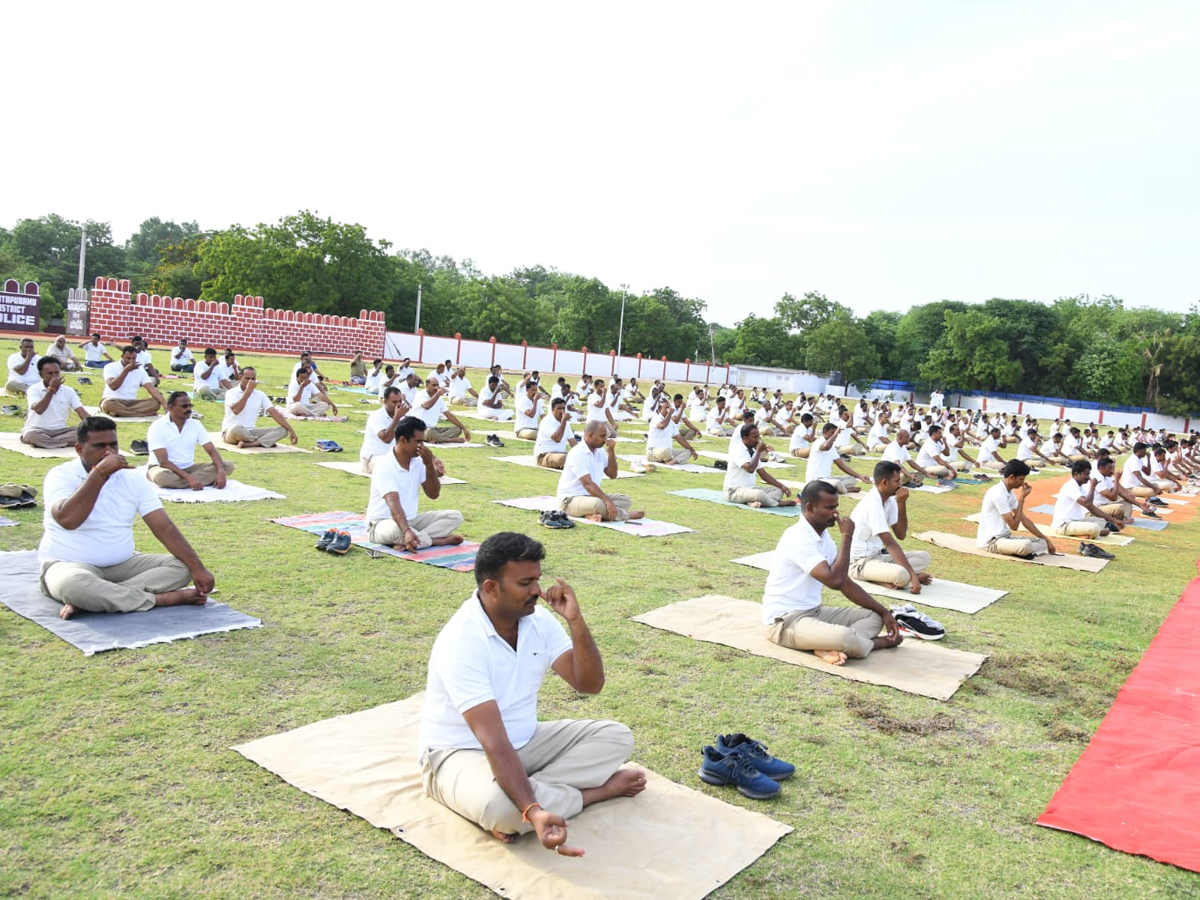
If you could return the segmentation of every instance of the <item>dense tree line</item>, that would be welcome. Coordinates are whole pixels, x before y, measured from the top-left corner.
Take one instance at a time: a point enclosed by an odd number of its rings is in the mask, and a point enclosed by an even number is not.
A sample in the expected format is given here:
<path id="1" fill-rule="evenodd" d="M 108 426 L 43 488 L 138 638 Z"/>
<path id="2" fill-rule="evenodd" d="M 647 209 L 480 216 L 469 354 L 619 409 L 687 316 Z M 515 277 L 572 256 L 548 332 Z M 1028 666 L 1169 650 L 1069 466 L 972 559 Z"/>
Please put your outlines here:
<path id="1" fill-rule="evenodd" d="M 617 348 L 622 302 L 625 306 L 622 348 L 628 354 L 723 362 L 842 373 L 848 383 L 865 386 L 881 377 L 952 389 L 1018 392 L 1151 407 L 1178 414 L 1200 411 L 1200 309 L 1181 315 L 1145 308 L 1129 308 L 1117 297 L 1068 297 L 1051 304 L 1000 298 L 973 305 L 947 299 L 918 305 L 903 312 L 880 308 L 863 317 L 819 293 L 783 294 L 770 318 L 750 314 L 729 328 L 705 320 L 705 303 L 666 287 L 630 296 L 595 279 L 537 265 L 498 275 L 483 274 L 470 259 L 460 261 L 423 250 L 397 250 L 387 241 L 371 239 L 361 225 L 338 223 L 303 210 L 276 223 L 206 232 L 196 224 L 147 219 L 123 246 L 114 244 L 108 223 L 87 222 L 86 285 L 99 275 L 129 278 L 135 291 L 225 301 L 235 294 L 261 294 L 275 307 L 351 316 L 363 308 L 382 309 L 393 329 L 412 330 L 421 288 L 421 325 L 428 333 L 587 349 L 603 353 Z M 51 214 L 0 230 L 0 275 L 42 284 L 44 320 L 61 315 L 68 288 L 76 282 L 81 225 Z"/>

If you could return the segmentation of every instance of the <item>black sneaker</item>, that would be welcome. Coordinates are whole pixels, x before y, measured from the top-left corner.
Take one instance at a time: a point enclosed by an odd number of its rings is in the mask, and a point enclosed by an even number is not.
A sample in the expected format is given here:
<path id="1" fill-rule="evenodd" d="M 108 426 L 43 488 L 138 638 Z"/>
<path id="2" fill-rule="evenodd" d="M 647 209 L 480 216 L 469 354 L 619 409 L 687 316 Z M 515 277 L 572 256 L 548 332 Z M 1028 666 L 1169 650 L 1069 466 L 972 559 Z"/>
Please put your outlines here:
<path id="1" fill-rule="evenodd" d="M 352 544 L 351 536 L 348 532 L 340 531 L 327 548 L 329 552 L 339 555 L 345 555 L 349 550 Z"/>
<path id="2" fill-rule="evenodd" d="M 541 525 L 553 529 L 567 529 L 575 527 L 575 523 L 571 521 L 562 511 L 543 511 L 539 516 L 539 521 Z"/>
<path id="3" fill-rule="evenodd" d="M 130 445 L 130 451 L 133 455 L 146 456 L 149 454 L 148 442 L 143 440 L 133 440 Z"/>
<path id="4" fill-rule="evenodd" d="M 1080 546 L 1079 552 L 1081 556 L 1090 558 L 1110 560 L 1115 559 L 1115 555 L 1104 550 L 1100 547 L 1091 543 L 1083 542 Z"/>
<path id="5" fill-rule="evenodd" d="M 718 753 L 727 754 L 739 748 L 747 756 L 757 770 L 778 783 L 790 778 L 795 774 L 795 766 L 769 754 L 766 747 L 760 742 L 753 740 L 740 732 L 726 735 L 718 735 L 716 749 Z"/>
<path id="6" fill-rule="evenodd" d="M 1168 506 L 1169 504 L 1157 497 L 1150 497 L 1147 502 L 1151 505 L 1162 507 Z"/>
<path id="7" fill-rule="evenodd" d="M 702 764 L 698 772 L 699 777 L 706 783 L 716 785 L 734 785 L 740 793 L 752 799 L 771 799 L 781 791 L 780 784 L 759 771 L 748 756 L 741 750 L 735 749 L 724 755 L 711 746 L 705 746 L 702 752 Z"/>
<path id="8" fill-rule="evenodd" d="M 504 443 L 500 440 L 496 434 L 489 434 L 486 439 L 486 443 L 488 446 L 500 448 L 505 447 Z"/>
<path id="9" fill-rule="evenodd" d="M 93 383 L 91 379 L 85 376 L 80 375 L 77 380 L 77 383 L 83 385 L 90 385 Z"/>
<path id="10" fill-rule="evenodd" d="M 328 551 L 331 545 L 338 536 L 338 530 L 334 529 L 329 529 L 323 534 L 315 544 L 315 549 L 323 551 Z"/>
<path id="11" fill-rule="evenodd" d="M 1149 508 L 1142 512 L 1144 517 L 1159 520 L 1161 520 L 1161 516 L 1153 508 Z"/>

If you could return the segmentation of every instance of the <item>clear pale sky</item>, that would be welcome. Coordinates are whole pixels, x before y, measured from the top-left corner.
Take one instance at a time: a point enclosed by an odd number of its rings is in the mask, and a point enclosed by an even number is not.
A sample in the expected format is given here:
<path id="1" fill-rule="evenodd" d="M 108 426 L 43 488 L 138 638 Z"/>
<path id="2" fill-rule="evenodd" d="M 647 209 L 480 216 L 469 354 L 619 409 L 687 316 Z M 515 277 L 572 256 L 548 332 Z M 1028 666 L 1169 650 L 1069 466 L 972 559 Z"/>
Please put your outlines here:
<path id="1" fill-rule="evenodd" d="M 109 221 L 120 243 L 147 217 L 199 222 L 206 229 L 271 222 L 303 208 L 366 227 L 371 237 L 475 261 L 489 275 L 539 263 L 642 291 L 665 285 L 708 302 L 708 318 L 729 325 L 749 312 L 769 315 L 780 294 L 818 290 L 862 313 L 948 298 L 977 302 L 993 296 L 1042 300 L 1081 293 L 1118 295 L 1129 303 L 1183 311 L 1199 299 L 1200 169 L 1200 2 L 933 2 L 868 2 L 717 3 L 177 4 L 13 4 L 5 13 L 6 132 L 0 224 L 50 213 Z"/>

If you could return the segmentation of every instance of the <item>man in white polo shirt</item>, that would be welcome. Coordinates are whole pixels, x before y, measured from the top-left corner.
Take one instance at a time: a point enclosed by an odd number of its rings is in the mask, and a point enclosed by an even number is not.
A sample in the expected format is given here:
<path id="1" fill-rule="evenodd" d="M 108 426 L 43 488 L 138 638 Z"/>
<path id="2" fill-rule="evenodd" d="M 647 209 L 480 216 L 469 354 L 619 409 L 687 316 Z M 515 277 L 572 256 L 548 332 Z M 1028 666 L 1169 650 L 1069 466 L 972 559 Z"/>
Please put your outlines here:
<path id="1" fill-rule="evenodd" d="M 904 477 L 902 484 L 906 487 L 920 487 L 923 483 L 926 474 L 912 458 L 908 447 L 911 437 L 907 430 L 902 429 L 897 432 L 895 440 L 889 442 L 884 448 L 881 459 L 893 462 L 901 466 Z"/>
<path id="2" fill-rule="evenodd" d="M 514 422 L 514 435 L 518 438 L 536 441 L 539 423 L 544 414 L 545 402 L 537 382 L 528 379 L 524 384 L 524 390 L 514 401 L 516 416 Z"/>
<path id="3" fill-rule="evenodd" d="M 303 418 L 321 418 L 331 411 L 335 417 L 338 413 L 337 407 L 325 392 L 322 382 L 318 378 L 316 373 L 302 365 L 296 372 L 295 379 L 296 389 L 288 394 L 288 415 Z"/>
<path id="4" fill-rule="evenodd" d="M 178 346 L 172 349 L 170 355 L 170 371 L 180 373 L 192 373 L 195 365 L 193 352 L 189 349 L 187 340 L 180 338 Z"/>
<path id="5" fill-rule="evenodd" d="M 839 517 L 837 488 L 822 480 L 807 483 L 799 499 L 804 513 L 783 533 L 777 544 L 764 589 L 762 619 L 767 639 L 783 647 L 811 652 L 830 665 L 844 665 L 848 658 L 864 658 L 875 650 L 898 646 L 903 640 L 894 616 L 849 577 L 850 551 L 856 524 L 848 517 Z M 822 585 L 841 592 L 854 606 L 824 607 L 821 597 Z M 841 533 L 840 549 L 831 539 L 827 530 L 836 523 Z"/>
<path id="6" fill-rule="evenodd" d="M 225 411 L 221 428 L 223 442 L 242 448 L 272 448 L 285 436 L 289 436 L 292 446 L 297 444 L 298 436 L 288 421 L 263 392 L 257 388 L 256 371 L 255 367 L 243 367 L 240 382 L 228 391 L 225 398 Z M 257 418 L 263 414 L 267 415 L 276 423 L 275 427 L 257 428 Z"/>
<path id="7" fill-rule="evenodd" d="M 1132 452 L 1123 463 L 1120 481 L 1122 487 L 1139 499 L 1156 498 L 1160 491 L 1158 485 L 1151 477 L 1150 461 L 1148 457 L 1148 444 L 1139 441 L 1134 444 Z"/>
<path id="8" fill-rule="evenodd" d="M 732 433 L 733 427 L 727 415 L 726 400 L 724 396 L 717 396 L 714 407 L 707 412 L 705 423 L 705 432 L 711 436 L 729 437 Z"/>
<path id="9" fill-rule="evenodd" d="M 172 489 L 191 489 L 198 492 L 209 485 L 222 490 L 226 485 L 226 476 L 233 471 L 235 465 L 223 461 L 203 426 L 192 417 L 192 401 L 186 391 L 174 391 L 168 397 L 167 414 L 150 425 L 147 434 L 147 443 L 152 460 L 145 477 L 160 487 Z M 199 445 L 208 455 L 212 462 L 200 464 L 195 462 L 195 449 Z"/>
<path id="10" fill-rule="evenodd" d="M 162 508 L 153 486 L 120 455 L 115 422 L 104 416 L 92 416 L 78 426 L 77 459 L 50 470 L 44 482 L 44 530 L 39 549 L 42 592 L 63 604 L 60 616 L 68 619 L 78 610 L 94 612 L 134 612 L 154 607 L 188 604 L 203 605 L 214 586 L 214 578 Z M 135 552 L 132 525 L 138 515 L 170 554 L 146 554 Z"/>
<path id="11" fill-rule="evenodd" d="M 560 509 L 572 517 L 589 518 L 595 521 L 623 521 L 643 518 L 645 514 L 643 510 L 631 510 L 632 500 L 627 494 L 604 492 L 600 486 L 604 478 L 616 479 L 618 470 L 615 452 L 615 442 L 608 438 L 604 421 L 589 421 L 585 427 L 583 440 L 568 452 L 558 483 L 556 494 Z"/>
<path id="12" fill-rule="evenodd" d="M 564 856 L 580 856 L 584 850 L 566 845 L 568 821 L 588 805 L 619 796 L 634 796 L 646 788 L 645 772 L 621 768 L 634 749 L 630 729 L 616 722 L 591 720 L 537 721 L 537 694 L 547 672 L 552 668 L 573 691 L 596 695 L 604 685 L 603 662 L 572 587 L 560 578 L 544 591 L 539 584 L 545 552 L 539 541 L 508 531 L 491 536 L 480 546 L 475 565 L 476 590 L 442 628 L 431 650 L 419 741 L 423 785 L 428 795 L 507 844 L 532 831 L 543 847 Z M 565 630 L 549 609 L 566 623 Z"/>
<path id="13" fill-rule="evenodd" d="M 648 430 L 646 444 L 646 457 L 651 462 L 669 465 L 681 465 L 698 458 L 698 454 L 681 432 L 674 415 L 674 409 L 665 392 L 659 396 L 656 416 L 651 420 Z M 679 448 L 673 448 L 672 442 L 680 444 Z"/>
<path id="14" fill-rule="evenodd" d="M 207 400 L 214 401 L 223 399 L 232 385 L 230 381 L 224 380 L 222 374 L 224 367 L 218 360 L 215 348 L 209 347 L 205 349 L 203 362 L 193 368 L 194 382 L 193 389 L 196 397 Z"/>
<path id="15" fill-rule="evenodd" d="M 1037 555 L 1057 553 L 1054 544 L 1025 513 L 1024 505 L 1032 488 L 1025 482 L 1030 470 L 1024 462 L 1015 459 L 1009 461 L 1001 471 L 1003 480 L 989 488 L 982 501 L 981 516 L 977 530 L 976 545 L 993 553 L 1030 558 Z M 1014 537 L 1013 532 L 1022 527 L 1031 534 L 1030 538 Z"/>
<path id="16" fill-rule="evenodd" d="M 9 394 L 25 394 L 31 386 L 40 381 L 37 368 L 37 364 L 40 358 L 35 352 L 33 340 L 29 338 L 23 338 L 20 342 L 18 351 L 8 356 L 8 378 L 5 388 Z"/>
<path id="17" fill-rule="evenodd" d="M 537 465 L 541 467 L 559 470 L 563 469 L 569 450 L 578 442 L 571 429 L 565 400 L 560 396 L 552 398 L 549 414 L 543 417 L 539 425 L 535 444 L 534 453 Z"/>
<path id="18" fill-rule="evenodd" d="M 359 456 L 363 472 L 371 474 L 374 460 L 391 452 L 395 441 L 395 430 L 400 421 L 409 414 L 410 408 L 397 387 L 389 387 L 384 392 L 382 405 L 368 416 L 364 431 L 364 437 Z"/>
<path id="19" fill-rule="evenodd" d="M 814 416 L 808 412 L 803 412 L 800 417 L 800 423 L 792 431 L 789 443 L 789 454 L 794 457 L 807 459 L 811 452 L 812 445 L 816 441 Z"/>
<path id="20" fill-rule="evenodd" d="M 61 371 L 66 372 L 80 371 L 81 367 L 78 360 L 70 349 L 67 343 L 65 335 L 60 335 L 48 345 L 45 355 L 58 359 Z"/>
<path id="21" fill-rule="evenodd" d="M 477 405 L 479 395 L 473 388 L 466 374 L 466 366 L 460 366 L 453 371 L 449 381 L 449 399 L 450 405 L 468 407 Z"/>
<path id="22" fill-rule="evenodd" d="M 917 455 L 917 462 L 928 475 L 940 478 L 956 478 L 958 473 L 945 456 L 946 450 L 945 445 L 942 440 L 942 428 L 938 425 L 932 425 L 928 430 L 928 437 L 921 445 Z"/>
<path id="23" fill-rule="evenodd" d="M 906 551 L 898 544 L 907 536 L 908 524 L 907 507 L 908 489 L 902 486 L 904 475 L 901 466 L 893 461 L 883 460 L 876 464 L 873 474 L 875 485 L 855 507 L 851 515 L 855 526 L 851 550 L 850 575 L 856 579 L 903 588 L 907 585 L 911 593 L 919 595 L 922 586 L 932 583 L 932 576 L 927 572 L 932 556 L 926 551 Z"/>
<path id="24" fill-rule="evenodd" d="M 791 498 L 791 489 L 783 485 L 761 466 L 771 451 L 761 439 L 759 430 L 752 421 L 742 425 L 739 435 L 740 439 L 729 454 L 723 485 L 726 500 L 732 503 L 743 504 L 753 508 L 785 506 L 795 506 L 797 501 Z M 757 481 L 760 477 L 766 486 L 759 487 Z"/>
<path id="25" fill-rule="evenodd" d="M 823 426 L 821 438 L 810 446 L 806 472 L 806 483 L 816 480 L 823 480 L 834 486 L 840 494 L 861 491 L 859 484 L 871 485 L 870 479 L 857 473 L 842 460 L 836 444 L 843 422 L 828 422 Z M 835 465 L 846 474 L 841 476 L 834 476 L 832 470 Z M 847 422 L 844 427 L 850 428 Z"/>
<path id="26" fill-rule="evenodd" d="M 102 368 L 113 360 L 109 355 L 106 347 L 101 341 L 101 334 L 93 333 L 90 340 L 83 342 L 78 345 L 84 352 L 85 356 L 84 366 L 88 368 Z"/>
<path id="27" fill-rule="evenodd" d="M 413 391 L 410 414 L 420 418 L 426 426 L 424 440 L 431 444 L 448 443 L 465 443 L 470 441 L 471 434 L 468 428 L 446 407 L 445 398 L 447 391 L 440 383 L 436 375 L 431 375 L 426 379 L 424 392 L 419 390 L 418 376 L 411 374 L 408 379 Z M 438 421 L 444 417 L 452 424 L 448 426 L 438 426 Z"/>
<path id="28" fill-rule="evenodd" d="M 1086 460 L 1077 460 L 1072 462 L 1069 476 L 1059 488 L 1052 518 L 1052 527 L 1056 534 L 1071 537 L 1103 537 L 1122 529 L 1122 521 L 1100 509 L 1095 503 L 1096 482 L 1092 480 L 1092 464 Z"/>
<path id="29" fill-rule="evenodd" d="M 999 454 L 999 450 L 1005 445 L 1005 439 L 1000 428 L 991 428 L 987 436 L 981 444 L 978 456 L 979 463 L 981 467 L 997 470 L 1002 469 L 1006 462 Z"/>
<path id="30" fill-rule="evenodd" d="M 608 396 L 603 379 L 595 379 L 592 383 L 592 392 L 586 396 L 586 423 L 601 422 L 606 426 L 606 437 L 615 438 L 618 434 L 618 425 L 608 404 Z"/>
<path id="31" fill-rule="evenodd" d="M 115 417 L 144 417 L 156 415 L 161 407 L 165 412 L 166 403 L 154 384 L 154 380 L 143 364 L 137 361 L 138 351 L 131 345 L 123 348 L 121 359 L 105 366 L 102 374 L 105 384 L 99 409 L 107 415 Z M 150 397 L 146 399 L 138 399 L 138 389 L 143 387 Z"/>
<path id="32" fill-rule="evenodd" d="M 464 537 L 454 532 L 465 520 L 458 510 L 435 510 L 422 513 L 418 510 L 421 491 L 431 500 L 439 499 L 441 487 L 438 465 L 425 443 L 425 424 L 419 417 L 407 416 L 395 427 L 395 442 L 390 453 L 376 458 L 372 468 L 370 493 L 367 511 L 367 536 L 370 541 L 403 550 L 414 551 L 431 546 L 459 545 Z"/>
<path id="33" fill-rule="evenodd" d="M 476 415 L 480 418 L 493 421 L 505 422 L 513 419 L 513 410 L 503 408 L 503 397 L 508 395 L 503 393 L 499 376 L 489 376 L 486 384 L 479 393 L 476 408 Z"/>
<path id="34" fill-rule="evenodd" d="M 27 394 L 28 410 L 25 423 L 19 438 L 22 443 L 45 449 L 60 449 L 73 446 L 76 442 L 76 430 L 66 424 L 73 409 L 82 421 L 89 417 L 76 391 L 62 382 L 58 360 L 48 356 L 38 360 L 37 369 L 41 380 L 29 388 Z"/>

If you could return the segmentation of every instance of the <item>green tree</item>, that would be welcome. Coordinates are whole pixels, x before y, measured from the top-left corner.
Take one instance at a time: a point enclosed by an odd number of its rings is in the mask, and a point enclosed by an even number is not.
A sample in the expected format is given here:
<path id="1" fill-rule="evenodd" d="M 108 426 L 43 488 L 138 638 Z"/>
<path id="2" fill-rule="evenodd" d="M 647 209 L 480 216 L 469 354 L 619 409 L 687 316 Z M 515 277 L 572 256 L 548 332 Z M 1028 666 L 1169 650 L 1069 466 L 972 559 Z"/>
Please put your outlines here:
<path id="1" fill-rule="evenodd" d="M 848 311 L 844 306 L 828 299 L 822 293 L 809 291 L 798 299 L 787 292 L 775 305 L 775 313 L 787 329 L 800 333 L 803 338 L 808 332 L 819 327 L 840 311 Z"/>
<path id="2" fill-rule="evenodd" d="M 902 356 L 897 336 L 902 314 L 896 311 L 882 310 L 874 310 L 861 321 L 862 327 L 879 358 L 882 377 L 891 378 L 898 377 Z"/>
<path id="3" fill-rule="evenodd" d="M 579 349 L 586 346 L 591 352 L 604 353 L 616 348 L 621 302 L 621 296 L 612 292 L 598 279 L 587 279 L 580 276 L 571 276 L 563 286 L 563 303 L 552 331 L 554 341 L 562 348 Z"/>
<path id="4" fill-rule="evenodd" d="M 893 377 L 916 383 L 923 387 L 931 386 L 920 374 L 921 362 L 927 359 L 934 346 L 938 344 L 946 328 L 946 311 L 963 312 L 969 308 L 967 304 L 956 301 L 943 300 L 912 307 L 905 313 L 897 327 L 896 340 L 901 354 L 899 370 Z"/>
<path id="5" fill-rule="evenodd" d="M 802 368 L 802 360 L 798 337 L 789 333 L 781 318 L 761 318 L 751 314 L 737 324 L 735 344 L 723 354 L 726 363 L 797 369 Z"/>
<path id="6" fill-rule="evenodd" d="M 201 233 L 197 222 L 187 222 L 180 224 L 170 221 L 165 222 L 156 216 L 143 221 L 136 232 L 127 240 L 124 248 L 130 270 L 138 275 L 150 273 L 158 268 L 162 259 L 161 254 L 163 250 L 184 245 Z"/>
<path id="7" fill-rule="evenodd" d="M 852 384 L 862 391 L 881 376 L 881 371 L 879 355 L 862 325 L 847 311 L 839 310 L 829 319 L 809 332 L 806 343 L 806 365 L 811 371 L 823 373 L 836 371 L 841 372 L 846 383 Z"/>
<path id="8" fill-rule="evenodd" d="M 1020 383 L 1023 372 L 1021 362 L 1009 358 L 1006 336 L 1007 324 L 977 307 L 960 312 L 949 310 L 944 313 L 944 331 L 938 343 L 930 351 L 926 361 L 919 365 L 919 376 L 927 383 L 967 389 L 1004 390 L 1016 387 Z"/>

